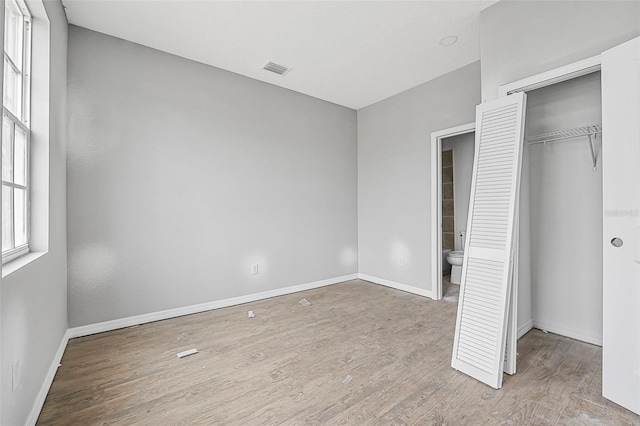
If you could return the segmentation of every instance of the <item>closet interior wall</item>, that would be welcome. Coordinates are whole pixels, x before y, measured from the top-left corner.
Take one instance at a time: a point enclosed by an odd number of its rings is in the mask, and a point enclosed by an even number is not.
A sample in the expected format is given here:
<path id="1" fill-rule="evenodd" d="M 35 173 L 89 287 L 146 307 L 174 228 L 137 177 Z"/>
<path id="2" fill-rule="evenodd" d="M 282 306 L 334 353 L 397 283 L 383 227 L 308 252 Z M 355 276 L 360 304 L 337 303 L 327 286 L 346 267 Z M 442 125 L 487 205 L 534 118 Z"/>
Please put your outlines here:
<path id="1" fill-rule="evenodd" d="M 584 137 L 534 145 L 527 144 L 526 139 L 539 134 L 602 123 L 601 114 L 601 92 L 600 71 L 584 76 L 528 92 L 521 207 L 521 217 L 520 275 L 531 274 L 525 279 L 521 279 L 519 307 L 530 305 L 530 314 L 534 327 L 592 343 L 601 344 L 602 338 L 602 196 L 601 135 L 596 138 L 595 148 L 598 158 L 597 169 L 593 170 L 588 138 Z M 529 234 L 529 238 L 523 238 L 523 234 Z"/>

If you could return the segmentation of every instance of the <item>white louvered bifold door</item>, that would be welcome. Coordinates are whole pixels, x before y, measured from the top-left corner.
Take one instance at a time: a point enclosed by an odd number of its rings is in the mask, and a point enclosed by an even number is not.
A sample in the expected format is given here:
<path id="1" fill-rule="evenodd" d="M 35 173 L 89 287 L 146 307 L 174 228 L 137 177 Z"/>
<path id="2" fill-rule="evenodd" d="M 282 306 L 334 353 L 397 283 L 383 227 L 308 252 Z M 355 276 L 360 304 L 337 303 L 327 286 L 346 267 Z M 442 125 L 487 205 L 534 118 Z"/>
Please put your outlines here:
<path id="1" fill-rule="evenodd" d="M 510 265 L 513 259 L 514 236 L 517 196 L 519 191 L 526 95 L 522 92 L 478 105 L 476 112 L 476 132 L 474 164 L 467 230 L 467 242 L 465 250 L 452 360 L 452 367 L 473 377 L 495 388 L 500 388 L 502 384 L 507 323 L 511 284 L 511 274 Z"/>

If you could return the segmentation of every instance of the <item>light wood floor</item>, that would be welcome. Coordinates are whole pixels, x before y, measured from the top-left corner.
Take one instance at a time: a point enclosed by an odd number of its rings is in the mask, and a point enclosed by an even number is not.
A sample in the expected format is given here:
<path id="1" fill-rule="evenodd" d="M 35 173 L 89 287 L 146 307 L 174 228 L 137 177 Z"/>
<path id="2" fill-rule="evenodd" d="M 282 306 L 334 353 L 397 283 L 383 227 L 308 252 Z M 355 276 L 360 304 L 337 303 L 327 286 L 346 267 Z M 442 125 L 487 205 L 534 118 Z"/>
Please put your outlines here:
<path id="1" fill-rule="evenodd" d="M 357 280 L 341 284 L 252 303 L 71 340 L 67 348 L 37 424 L 44 425 L 170 425 L 235 424 L 246 425 L 277 424 L 413 424 L 417 425 L 504 424 L 600 424 L 613 425 L 640 424 L 640 417 L 601 398 L 601 348 L 534 329 L 519 341 L 518 374 L 505 377 L 503 389 L 492 389 L 450 368 L 456 304 L 428 299 Z M 179 360 L 175 353 L 195 347 L 200 353 Z M 305 308 L 297 302 L 304 297 L 313 304 Z M 247 318 L 247 310 L 254 310 L 256 318 Z"/>

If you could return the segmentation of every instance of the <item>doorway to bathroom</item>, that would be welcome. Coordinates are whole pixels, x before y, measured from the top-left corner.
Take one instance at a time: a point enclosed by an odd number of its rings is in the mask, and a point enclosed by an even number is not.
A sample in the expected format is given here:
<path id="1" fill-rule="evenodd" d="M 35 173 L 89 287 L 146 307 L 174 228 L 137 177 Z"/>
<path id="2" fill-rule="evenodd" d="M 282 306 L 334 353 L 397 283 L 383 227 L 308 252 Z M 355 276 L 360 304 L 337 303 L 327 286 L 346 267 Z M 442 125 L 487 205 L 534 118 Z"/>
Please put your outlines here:
<path id="1" fill-rule="evenodd" d="M 475 146 L 475 122 L 435 132 L 431 136 L 432 203 L 432 232 L 437 234 L 432 249 L 432 282 L 435 283 L 434 294 L 436 300 L 444 300 L 448 302 L 457 302 L 463 261 L 468 211 Z"/>

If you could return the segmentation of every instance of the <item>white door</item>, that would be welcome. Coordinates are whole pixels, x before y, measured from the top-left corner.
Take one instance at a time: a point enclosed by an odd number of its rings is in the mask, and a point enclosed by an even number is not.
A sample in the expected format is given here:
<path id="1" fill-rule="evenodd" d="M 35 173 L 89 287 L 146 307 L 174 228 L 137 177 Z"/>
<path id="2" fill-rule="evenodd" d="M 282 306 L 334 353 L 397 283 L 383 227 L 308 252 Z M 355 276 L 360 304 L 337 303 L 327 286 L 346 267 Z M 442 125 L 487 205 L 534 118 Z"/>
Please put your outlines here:
<path id="1" fill-rule="evenodd" d="M 603 263 L 603 396 L 640 415 L 640 87 L 640 37 L 602 53 L 602 108 L 603 130 L 602 156 L 603 166 L 603 232 L 604 236 Z"/>
<path id="2" fill-rule="evenodd" d="M 506 330 L 511 289 L 516 205 L 520 181 L 526 95 L 521 92 L 478 105 L 476 112 L 476 138 L 474 163 L 467 229 L 466 249 L 463 267 L 451 366 L 495 388 L 501 388 L 505 353 Z"/>

